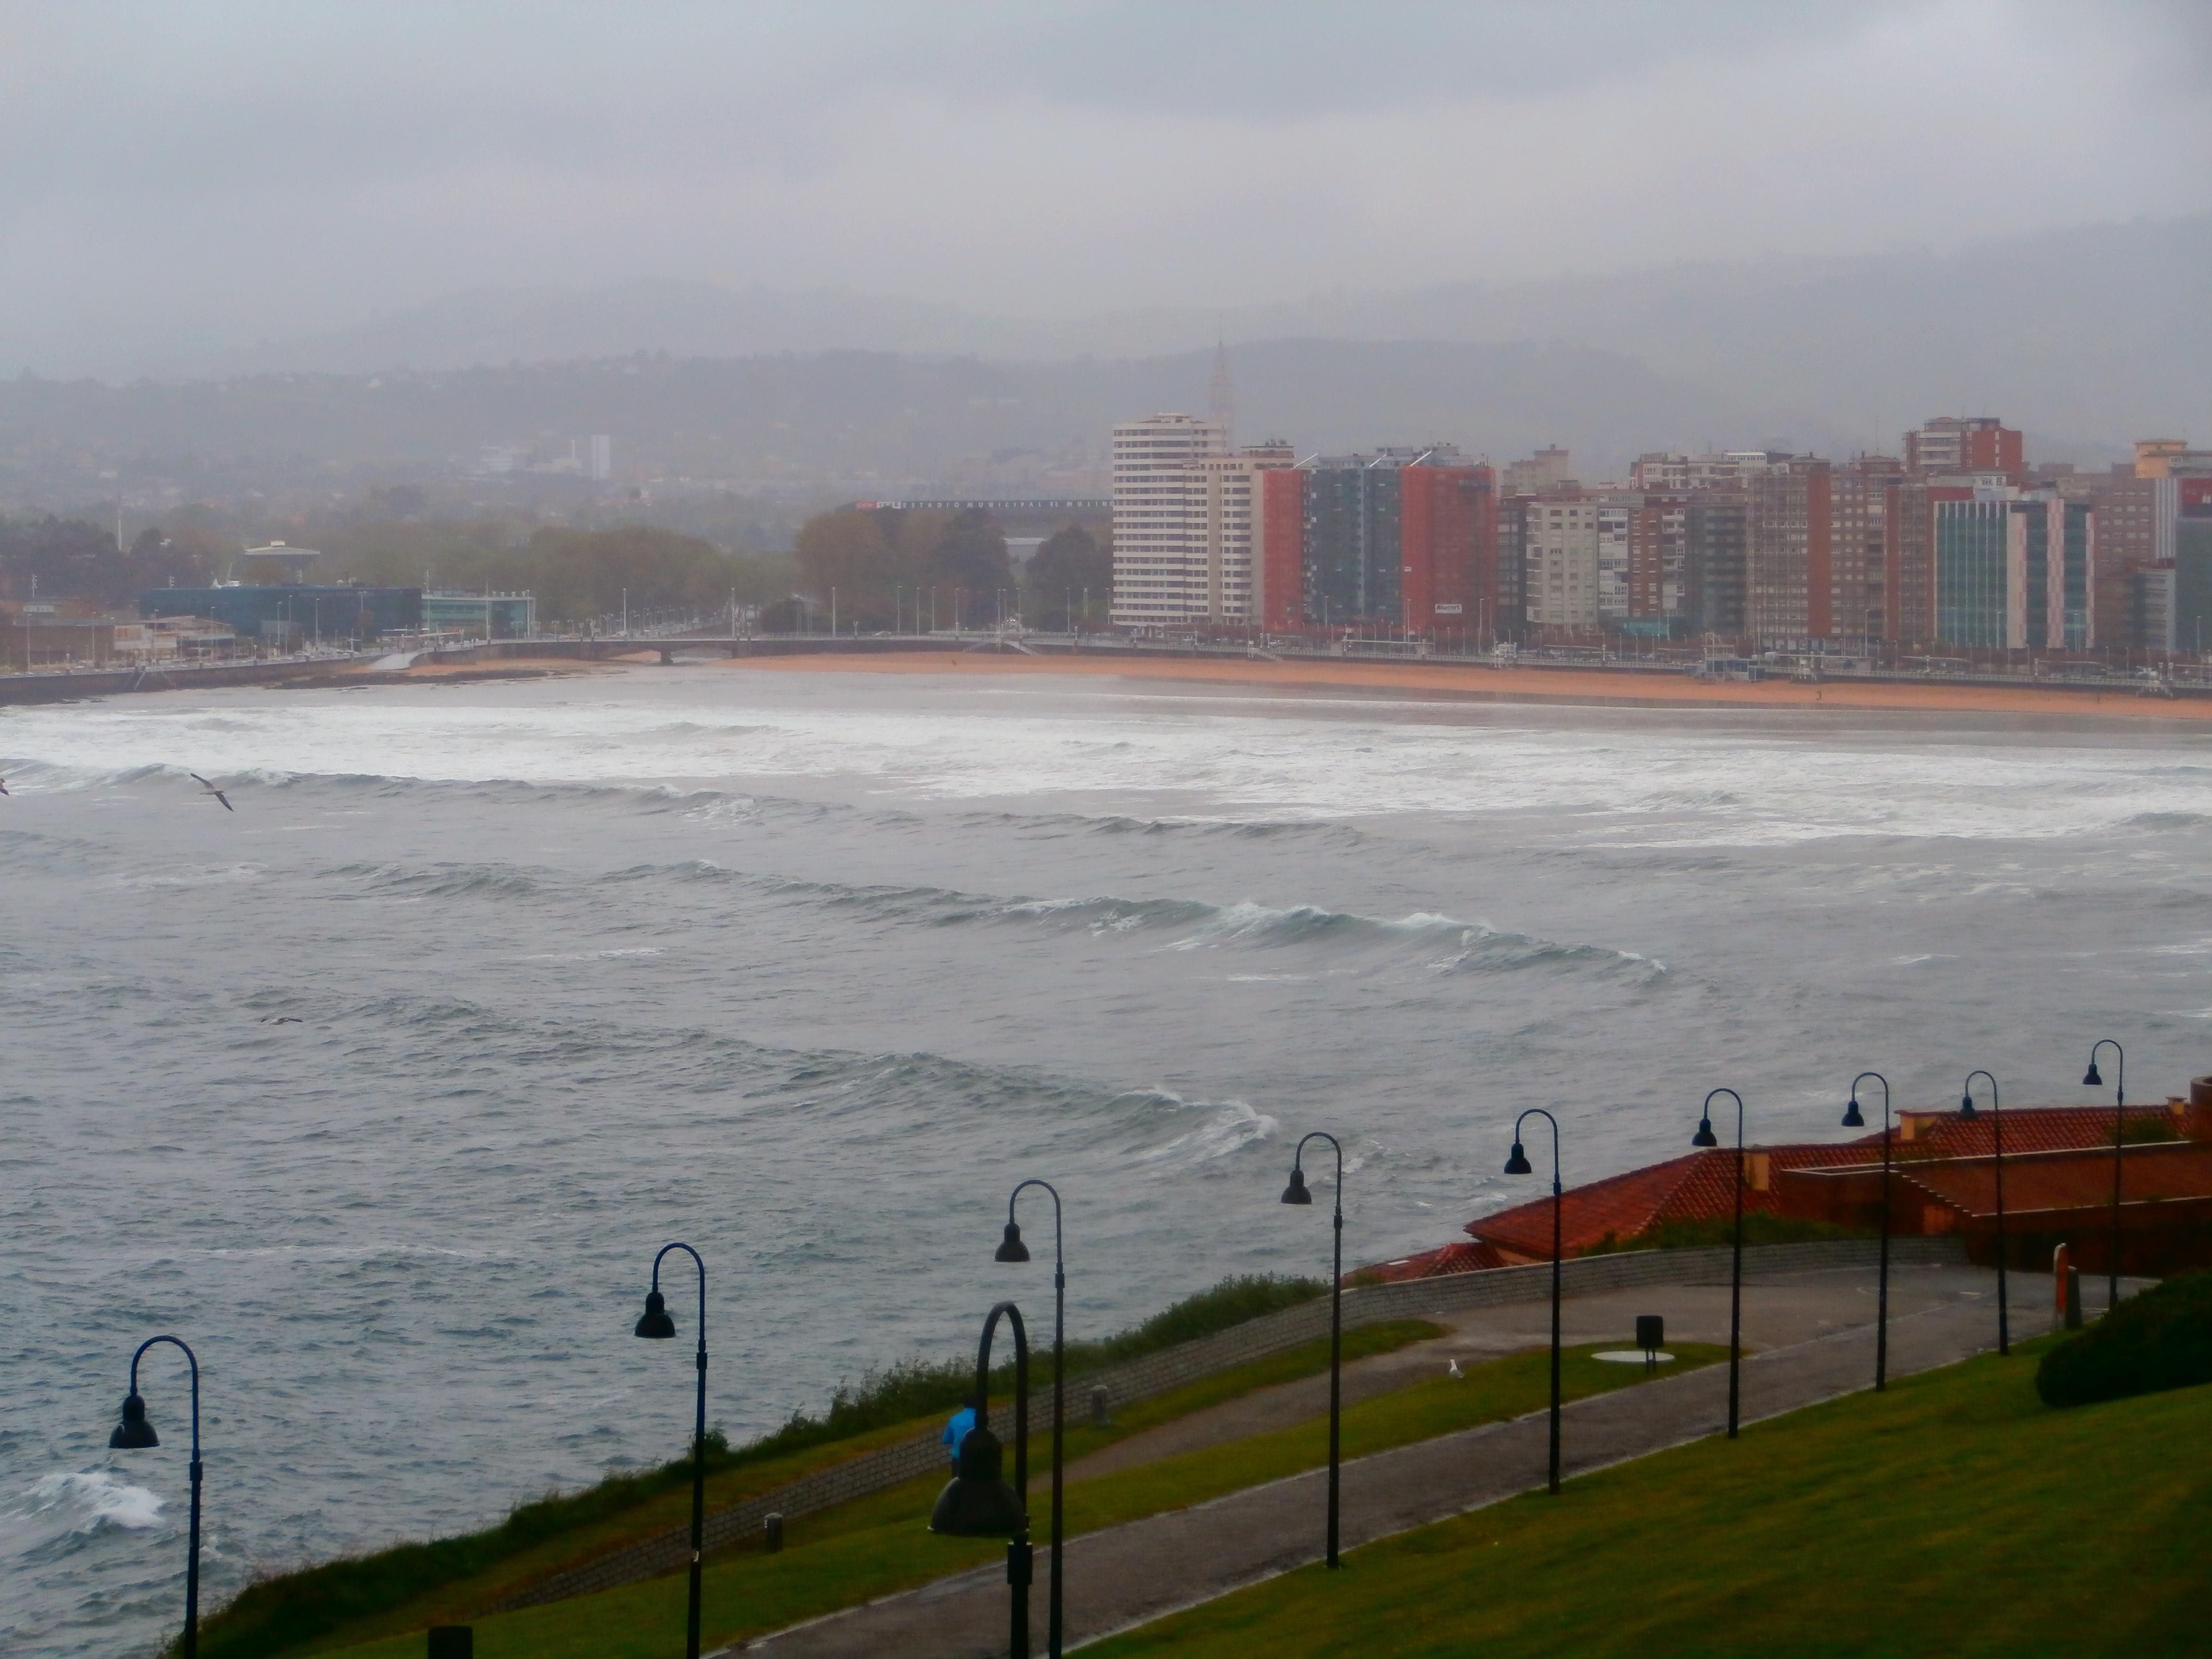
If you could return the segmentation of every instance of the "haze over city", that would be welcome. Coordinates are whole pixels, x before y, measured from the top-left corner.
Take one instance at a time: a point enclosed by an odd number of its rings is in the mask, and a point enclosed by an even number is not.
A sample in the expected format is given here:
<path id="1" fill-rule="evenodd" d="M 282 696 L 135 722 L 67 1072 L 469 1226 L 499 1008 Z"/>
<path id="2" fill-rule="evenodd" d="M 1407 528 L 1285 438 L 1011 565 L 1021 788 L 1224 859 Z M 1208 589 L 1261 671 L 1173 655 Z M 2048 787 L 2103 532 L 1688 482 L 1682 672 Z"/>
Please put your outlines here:
<path id="1" fill-rule="evenodd" d="M 638 0 L 0 1 L 0 1650 L 30 1659 L 992 1659 L 1874 1653 L 2143 1659 L 2202 1642 L 2212 1349 L 2212 9 L 2198 0 Z"/>

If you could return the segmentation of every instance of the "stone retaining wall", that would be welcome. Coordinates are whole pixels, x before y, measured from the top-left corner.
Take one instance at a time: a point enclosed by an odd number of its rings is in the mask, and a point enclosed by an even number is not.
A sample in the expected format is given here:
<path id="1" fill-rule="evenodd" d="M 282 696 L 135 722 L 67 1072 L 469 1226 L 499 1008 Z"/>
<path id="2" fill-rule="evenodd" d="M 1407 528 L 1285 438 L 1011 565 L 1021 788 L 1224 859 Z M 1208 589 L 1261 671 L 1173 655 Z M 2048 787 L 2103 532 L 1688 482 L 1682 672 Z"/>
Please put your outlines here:
<path id="1" fill-rule="evenodd" d="M 1083 1420 L 1093 1388 L 1105 1387 L 1110 1404 L 1133 1403 L 1326 1337 L 1329 1326 L 1329 1300 L 1322 1297 L 1201 1339 L 1068 1380 L 1071 1423 Z M 710 1553 L 758 1534 L 770 1512 L 791 1520 L 949 1468 L 947 1451 L 933 1432 L 830 1467 L 705 1517 L 705 1547 Z M 1341 1297 L 1345 1328 L 1545 1299 L 1550 1292 L 1551 1267 L 1540 1264 L 1351 1288 Z M 1571 1296 L 1646 1285 L 1725 1285 L 1730 1277 L 1731 1252 L 1722 1248 L 1578 1257 L 1562 1264 L 1563 1291 Z M 690 1556 L 687 1528 L 646 1540 L 542 1581 L 487 1609 L 495 1613 L 608 1589 L 685 1566 Z M 1744 1254 L 1747 1279 L 1803 1271 L 1875 1267 L 1878 1259 L 1877 1240 L 1844 1240 L 1747 1248 Z M 1965 1265 L 1964 1241 L 1954 1235 L 1893 1238 L 1891 1260 L 1897 1264 Z M 1030 1395 L 1031 1435 L 1051 1427 L 1052 1393 L 1048 1383 Z M 990 1412 L 994 1430 L 1011 1440 L 1012 1405 L 1001 1400 Z"/>

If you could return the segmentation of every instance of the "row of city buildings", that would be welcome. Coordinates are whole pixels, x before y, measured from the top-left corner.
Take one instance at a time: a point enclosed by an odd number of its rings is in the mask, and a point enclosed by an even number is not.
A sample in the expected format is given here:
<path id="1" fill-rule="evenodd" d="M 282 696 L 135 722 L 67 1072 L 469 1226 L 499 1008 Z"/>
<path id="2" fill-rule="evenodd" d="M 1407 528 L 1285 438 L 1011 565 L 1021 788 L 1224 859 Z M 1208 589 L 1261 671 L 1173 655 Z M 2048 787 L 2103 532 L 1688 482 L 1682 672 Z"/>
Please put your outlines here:
<path id="1" fill-rule="evenodd" d="M 2027 464 L 2021 434 L 1993 417 L 1937 417 L 1905 434 L 1900 456 L 1861 455 L 1847 461 L 1768 450 L 1642 455 L 1625 483 L 1584 484 L 1566 451 L 1551 447 L 1498 470 L 1444 443 L 1304 457 L 1285 441 L 1233 448 L 1227 419 L 1164 413 L 1115 428 L 1113 442 L 1114 623 L 1135 629 L 1222 629 L 1500 641 L 1596 642 L 1623 637 L 1723 640 L 1762 649 L 1850 651 L 1887 646 L 2057 653 L 2112 649 L 2200 654 L 2212 641 L 2212 453 L 2171 439 L 2140 442 L 2134 462 L 2097 472 Z"/>

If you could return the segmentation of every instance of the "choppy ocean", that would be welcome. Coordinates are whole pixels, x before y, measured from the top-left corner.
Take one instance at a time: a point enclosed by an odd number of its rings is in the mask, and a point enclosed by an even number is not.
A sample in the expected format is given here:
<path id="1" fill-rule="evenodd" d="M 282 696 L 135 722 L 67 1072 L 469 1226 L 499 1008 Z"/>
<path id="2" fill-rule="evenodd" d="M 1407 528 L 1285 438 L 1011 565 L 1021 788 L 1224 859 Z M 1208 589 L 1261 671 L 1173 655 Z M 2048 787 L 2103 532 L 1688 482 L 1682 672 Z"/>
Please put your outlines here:
<path id="1" fill-rule="evenodd" d="M 2123 1039 L 2135 1098 L 2172 1092 L 2212 1065 L 2212 732 L 2177 724 L 1462 705 L 1083 679 L 751 672 L 713 666 L 524 684 L 161 695 L 0 714 L 0 1645 L 15 1656 L 150 1654 L 181 1612 L 186 1395 L 174 1355 L 158 1350 L 144 1381 L 162 1449 L 106 1450 L 132 1346 L 160 1330 L 185 1335 L 203 1360 L 210 1600 L 259 1571 L 495 1519 L 514 1501 L 681 1451 L 690 1409 L 688 1349 L 630 1339 L 654 1249 L 681 1237 L 709 1263 L 710 1419 L 743 1438 L 903 1353 L 959 1354 L 998 1296 L 1049 1303 L 1048 1271 L 991 1262 L 1009 1186 L 1043 1176 L 1066 1195 L 1072 1326 L 1103 1334 L 1230 1272 L 1325 1270 L 1327 1215 L 1275 1203 L 1297 1134 L 1327 1127 L 1346 1142 L 1347 1256 L 1370 1261 L 1446 1241 L 1468 1216 L 1536 1192 L 1498 1173 L 1518 1109 L 1557 1111 L 1571 1183 L 1682 1150 L 1708 1088 L 1740 1089 L 1758 1137 L 1832 1136 L 1850 1075 L 1882 1069 L 1905 1106 L 1954 1101 L 1966 1070 L 1989 1066 L 2013 1103 L 2074 1100 L 2090 1041 Z M 237 811 L 200 797 L 189 770 L 223 783 Z"/>

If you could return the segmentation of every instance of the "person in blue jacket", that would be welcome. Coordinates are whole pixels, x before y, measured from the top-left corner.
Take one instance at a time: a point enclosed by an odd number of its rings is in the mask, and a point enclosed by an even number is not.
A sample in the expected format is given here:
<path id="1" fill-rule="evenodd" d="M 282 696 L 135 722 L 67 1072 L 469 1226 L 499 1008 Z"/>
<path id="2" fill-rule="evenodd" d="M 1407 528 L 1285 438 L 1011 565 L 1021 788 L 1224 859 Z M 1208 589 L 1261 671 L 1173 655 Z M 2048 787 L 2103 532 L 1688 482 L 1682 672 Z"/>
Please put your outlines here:
<path id="1" fill-rule="evenodd" d="M 972 1407 L 964 1407 L 950 1419 L 940 1440 L 948 1448 L 951 1464 L 956 1473 L 958 1466 L 960 1446 L 967 1433 L 976 1425 L 975 1413 Z"/>

